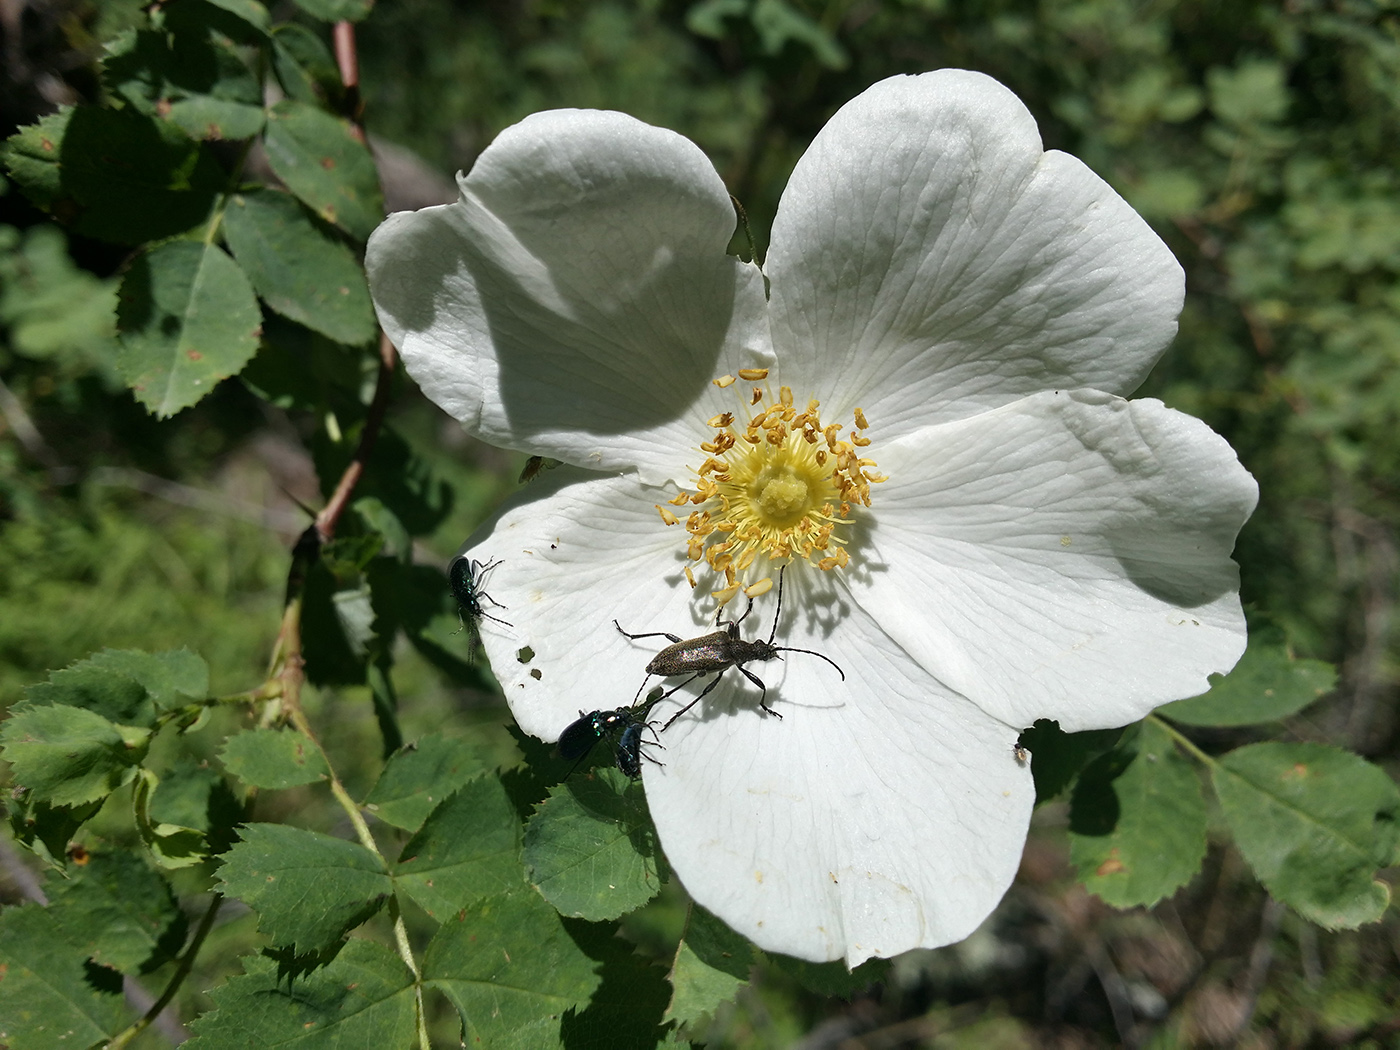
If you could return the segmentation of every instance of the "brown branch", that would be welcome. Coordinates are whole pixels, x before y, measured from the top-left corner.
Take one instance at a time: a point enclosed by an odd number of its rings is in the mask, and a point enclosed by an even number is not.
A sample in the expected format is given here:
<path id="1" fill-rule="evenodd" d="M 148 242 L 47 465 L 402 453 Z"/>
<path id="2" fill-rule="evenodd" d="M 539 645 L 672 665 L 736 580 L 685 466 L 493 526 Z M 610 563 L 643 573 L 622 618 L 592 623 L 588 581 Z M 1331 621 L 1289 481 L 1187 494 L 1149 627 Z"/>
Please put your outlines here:
<path id="1" fill-rule="evenodd" d="M 386 412 L 397 360 L 396 351 L 386 335 L 380 333 L 380 362 L 375 391 L 360 436 L 359 443 L 351 463 L 347 466 L 327 504 L 317 516 L 314 526 L 322 543 L 334 537 L 336 525 L 364 471 L 374 446 Z"/>
<path id="2" fill-rule="evenodd" d="M 339 21 L 333 26 L 333 47 L 342 83 L 345 90 L 342 112 L 354 125 L 354 129 L 361 142 L 365 142 L 365 135 L 362 125 L 364 103 L 360 93 L 358 62 L 354 25 L 348 21 Z"/>

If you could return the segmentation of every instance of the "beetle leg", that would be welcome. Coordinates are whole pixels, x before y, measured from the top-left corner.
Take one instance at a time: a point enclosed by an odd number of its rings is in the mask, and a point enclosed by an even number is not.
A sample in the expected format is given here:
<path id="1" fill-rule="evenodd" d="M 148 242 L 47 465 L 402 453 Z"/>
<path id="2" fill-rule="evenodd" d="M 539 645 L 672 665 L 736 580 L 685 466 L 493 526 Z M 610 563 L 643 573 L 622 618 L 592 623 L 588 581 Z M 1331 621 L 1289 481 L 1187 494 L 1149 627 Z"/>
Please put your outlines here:
<path id="1" fill-rule="evenodd" d="M 722 673 L 715 676 L 697 696 L 684 706 L 661 727 L 663 732 L 685 713 L 693 707 L 711 691 L 715 688 L 722 676 Z M 689 683 L 696 675 L 686 681 L 682 686 Z M 682 687 L 678 686 L 670 692 L 673 692 Z"/>
<path id="2" fill-rule="evenodd" d="M 767 705 L 765 701 L 766 697 L 766 684 L 752 672 L 742 665 L 736 664 L 739 670 L 752 682 L 760 687 L 761 691 L 759 703 L 760 707 L 765 713 L 773 715 L 781 719 L 782 715 Z"/>
<path id="3" fill-rule="evenodd" d="M 628 638 L 634 640 L 652 637 L 662 637 L 666 638 L 673 643 L 678 643 L 683 640 L 672 634 L 664 632 L 652 632 L 636 634 L 627 632 L 621 628 L 617 620 L 612 621 L 619 633 Z"/>

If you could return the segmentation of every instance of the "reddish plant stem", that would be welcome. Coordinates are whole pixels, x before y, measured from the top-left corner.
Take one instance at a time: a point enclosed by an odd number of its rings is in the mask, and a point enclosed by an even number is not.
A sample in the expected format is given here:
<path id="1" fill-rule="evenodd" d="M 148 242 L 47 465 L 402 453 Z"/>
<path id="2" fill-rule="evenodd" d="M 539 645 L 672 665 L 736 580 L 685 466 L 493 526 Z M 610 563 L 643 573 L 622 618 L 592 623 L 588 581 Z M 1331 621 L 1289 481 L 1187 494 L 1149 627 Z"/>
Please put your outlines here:
<path id="1" fill-rule="evenodd" d="M 387 335 L 380 333 L 380 362 L 375 391 L 360 436 L 359 443 L 352 461 L 346 468 L 326 505 L 317 516 L 315 526 L 322 543 L 333 537 L 338 520 L 363 474 L 380 430 L 387 407 L 397 360 L 395 350 Z"/>
<path id="2" fill-rule="evenodd" d="M 344 115 L 353 122 L 356 135 L 364 142 L 365 135 L 361 122 L 363 111 L 363 100 L 360 93 L 357 49 L 353 22 L 341 21 L 333 25 L 333 47 L 342 83 L 345 89 L 343 108 Z"/>

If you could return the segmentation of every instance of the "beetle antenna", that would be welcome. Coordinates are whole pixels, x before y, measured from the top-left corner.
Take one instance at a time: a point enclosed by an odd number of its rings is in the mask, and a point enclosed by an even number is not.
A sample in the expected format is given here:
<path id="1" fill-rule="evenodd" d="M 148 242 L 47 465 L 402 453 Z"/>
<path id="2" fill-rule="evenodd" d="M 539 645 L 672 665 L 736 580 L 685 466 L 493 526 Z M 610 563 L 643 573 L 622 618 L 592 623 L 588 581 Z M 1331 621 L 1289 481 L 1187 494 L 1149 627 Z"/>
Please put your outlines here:
<path id="1" fill-rule="evenodd" d="M 775 637 L 781 611 L 781 606 L 783 586 L 783 579 L 786 567 L 786 564 L 780 568 L 777 602 L 773 626 L 768 644 L 771 648 Z"/>
<path id="2" fill-rule="evenodd" d="M 844 671 L 833 660 L 821 653 L 810 650 L 788 647 L 773 647 L 775 651 L 783 651 L 803 653 L 816 656 L 822 659 L 839 671 L 842 681 L 846 680 L 845 679 Z"/>

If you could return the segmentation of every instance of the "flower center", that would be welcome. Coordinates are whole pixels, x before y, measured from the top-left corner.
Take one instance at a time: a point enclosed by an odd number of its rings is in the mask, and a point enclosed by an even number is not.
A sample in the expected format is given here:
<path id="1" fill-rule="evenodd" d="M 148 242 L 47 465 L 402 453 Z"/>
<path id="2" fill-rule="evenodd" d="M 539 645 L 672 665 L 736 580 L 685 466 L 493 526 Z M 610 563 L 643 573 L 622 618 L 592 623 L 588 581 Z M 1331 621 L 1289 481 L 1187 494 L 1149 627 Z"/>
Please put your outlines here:
<path id="1" fill-rule="evenodd" d="M 874 471 L 875 461 L 860 454 L 872 441 L 860 432 L 870 427 L 861 409 L 854 409 L 855 427 L 842 439 L 840 424 L 822 425 L 819 402 L 811 399 L 803 412 L 796 409 L 791 388 L 783 386 L 776 400 L 757 386 L 739 412 L 722 414 L 707 421 L 714 434 L 699 447 L 708 457 L 696 471 L 694 491 L 684 491 L 668 502 L 673 506 L 695 505 L 685 522 L 688 558 L 724 576 L 724 586 L 713 594 L 723 605 L 742 589 L 753 595 L 767 589 L 770 579 L 745 587 L 746 573 L 761 554 L 773 562 L 802 557 L 829 571 L 850 563 L 842 528 L 856 506 L 870 507 L 870 485 L 887 479 Z M 739 377 L 749 381 L 765 379 L 767 369 L 740 370 Z M 681 520 L 659 504 L 657 509 L 668 526 Z M 735 376 L 725 376 L 713 381 L 722 388 L 735 384 Z M 697 583 L 689 566 L 685 573 L 693 588 Z"/>

